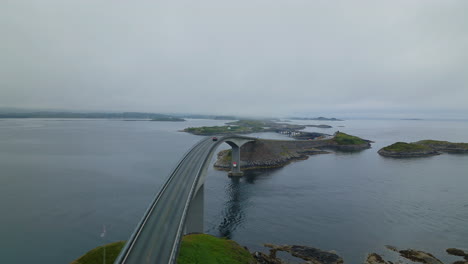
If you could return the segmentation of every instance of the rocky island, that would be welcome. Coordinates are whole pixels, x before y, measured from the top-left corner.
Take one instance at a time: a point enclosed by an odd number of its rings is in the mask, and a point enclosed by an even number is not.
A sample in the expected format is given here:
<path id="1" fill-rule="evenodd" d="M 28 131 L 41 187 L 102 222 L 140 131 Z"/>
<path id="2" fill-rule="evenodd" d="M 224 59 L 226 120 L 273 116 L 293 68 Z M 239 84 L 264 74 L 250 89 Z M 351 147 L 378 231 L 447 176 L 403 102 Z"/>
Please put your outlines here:
<path id="1" fill-rule="evenodd" d="M 277 132 L 277 133 L 297 131 L 305 128 L 307 126 L 279 123 L 269 120 L 238 120 L 240 121 L 230 122 L 223 126 L 214 126 L 192 127 L 186 128 L 182 131 L 197 135 L 202 135 L 207 136 L 216 135 L 239 134 L 244 134 L 262 132 Z"/>
<path id="2" fill-rule="evenodd" d="M 411 143 L 401 142 L 397 142 L 393 144 L 383 148 L 378 151 L 379 154 L 386 157 L 404 158 L 415 157 L 426 157 L 431 156 L 438 155 L 444 152 L 449 153 L 468 153 L 468 143 L 454 143 L 446 141 L 428 140 L 422 140 L 415 142 Z"/>
<path id="3" fill-rule="evenodd" d="M 289 119 L 296 120 L 309 120 L 326 121 L 343 121 L 343 120 L 335 118 L 318 117 L 316 118 L 306 118 L 296 117 L 292 117 Z"/>
<path id="4" fill-rule="evenodd" d="M 323 128 L 332 128 L 332 126 L 328 125 L 320 124 L 322 125 L 306 125 L 306 127 L 310 127 Z"/>
<path id="5" fill-rule="evenodd" d="M 329 153 L 329 150 L 357 151 L 370 148 L 370 141 L 340 132 L 336 132 L 334 136 L 327 139 L 309 140 L 271 140 L 259 139 L 255 141 L 244 144 L 241 148 L 241 161 L 240 165 L 242 170 L 273 168 L 282 167 L 295 160 L 302 160 L 307 159 L 309 155 L 318 154 Z M 228 171 L 231 167 L 231 150 L 225 150 L 218 153 L 218 158 L 214 165 L 215 168 Z"/>

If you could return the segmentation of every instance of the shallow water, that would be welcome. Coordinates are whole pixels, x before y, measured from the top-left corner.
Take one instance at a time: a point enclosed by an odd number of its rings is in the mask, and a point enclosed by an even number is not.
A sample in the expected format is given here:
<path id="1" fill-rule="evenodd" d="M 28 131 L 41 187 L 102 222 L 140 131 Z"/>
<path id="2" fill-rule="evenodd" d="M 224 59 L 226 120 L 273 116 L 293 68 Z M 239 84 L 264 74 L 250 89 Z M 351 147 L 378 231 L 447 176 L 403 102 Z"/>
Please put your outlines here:
<path id="1" fill-rule="evenodd" d="M 379 148 L 397 141 L 413 141 L 430 138 L 468 143 L 468 122 L 441 121 L 371 120 L 352 120 L 340 122 L 319 122 L 335 126 L 331 129 L 306 128 L 307 130 L 332 134 L 338 130 L 375 141 L 373 148 L 356 153 L 339 153 L 311 156 L 308 160 L 295 162 L 281 169 L 259 172 L 250 172 L 240 180 L 228 179 L 225 172 L 209 169 L 205 192 L 205 228 L 208 233 L 230 237 L 253 250 L 261 250 L 261 243 L 300 244 L 336 251 L 349 263 L 361 263 L 368 251 L 385 252 L 384 244 L 428 250 L 444 260 L 450 260 L 443 251 L 449 247 L 468 248 L 468 155 L 444 155 L 415 159 L 395 159 L 383 158 L 376 153 Z M 0 249 L 5 263 L 68 263 L 93 247 L 112 241 L 127 239 L 152 199 L 185 151 L 201 138 L 177 131 L 188 126 L 221 125 L 224 121 L 204 120 L 190 120 L 186 122 L 136 122 L 105 120 L 43 120 L 26 119 L 0 121 L 0 235 Z M 279 134 L 263 133 L 254 136 L 273 138 L 286 138 Z M 107 230 L 106 237 L 100 237 L 104 224 Z M 298 123 L 320 124 L 313 121 L 298 121 Z"/>

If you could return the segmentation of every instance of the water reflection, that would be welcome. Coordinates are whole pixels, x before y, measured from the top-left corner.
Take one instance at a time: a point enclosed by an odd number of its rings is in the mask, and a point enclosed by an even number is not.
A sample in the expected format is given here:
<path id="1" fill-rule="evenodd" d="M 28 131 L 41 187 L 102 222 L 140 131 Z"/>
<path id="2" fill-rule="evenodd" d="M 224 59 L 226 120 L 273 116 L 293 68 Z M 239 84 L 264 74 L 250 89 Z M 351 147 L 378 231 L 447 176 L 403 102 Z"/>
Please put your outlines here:
<path id="1" fill-rule="evenodd" d="M 232 239 L 232 234 L 239 225 L 241 225 L 245 213 L 243 210 L 242 205 L 247 199 L 245 193 L 247 192 L 243 192 L 241 186 L 241 178 L 231 178 L 230 182 L 226 188 L 226 192 L 229 198 L 229 199 L 225 204 L 223 212 L 223 221 L 219 224 L 218 229 L 220 236 Z"/>
<path id="2" fill-rule="evenodd" d="M 276 171 L 282 168 L 270 170 L 258 170 L 246 171 L 243 177 L 239 178 L 231 178 L 225 189 L 227 200 L 224 204 L 221 218 L 221 222 L 217 227 L 219 234 L 219 236 L 231 239 L 236 229 L 243 224 L 246 210 L 250 205 L 250 199 L 253 193 L 250 190 L 250 185 L 255 184 L 261 176 L 267 176 Z"/>

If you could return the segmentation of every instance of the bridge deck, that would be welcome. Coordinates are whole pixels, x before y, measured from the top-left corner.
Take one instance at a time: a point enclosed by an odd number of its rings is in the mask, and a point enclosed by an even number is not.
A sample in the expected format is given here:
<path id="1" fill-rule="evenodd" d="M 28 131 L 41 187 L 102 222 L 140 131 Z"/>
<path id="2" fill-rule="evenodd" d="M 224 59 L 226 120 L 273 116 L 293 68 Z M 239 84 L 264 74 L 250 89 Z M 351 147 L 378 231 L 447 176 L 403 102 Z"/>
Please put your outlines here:
<path id="1" fill-rule="evenodd" d="M 214 141 L 209 137 L 203 139 L 190 149 L 172 173 L 160 192 L 153 201 L 134 232 L 117 259 L 114 264 L 169 263 L 176 263 L 179 246 L 185 223 L 187 211 L 191 200 L 195 194 L 196 188 L 205 168 L 210 161 L 213 154 L 217 146 L 226 140 L 256 140 L 252 138 L 239 136 L 228 136 L 220 138 L 218 141 Z"/>

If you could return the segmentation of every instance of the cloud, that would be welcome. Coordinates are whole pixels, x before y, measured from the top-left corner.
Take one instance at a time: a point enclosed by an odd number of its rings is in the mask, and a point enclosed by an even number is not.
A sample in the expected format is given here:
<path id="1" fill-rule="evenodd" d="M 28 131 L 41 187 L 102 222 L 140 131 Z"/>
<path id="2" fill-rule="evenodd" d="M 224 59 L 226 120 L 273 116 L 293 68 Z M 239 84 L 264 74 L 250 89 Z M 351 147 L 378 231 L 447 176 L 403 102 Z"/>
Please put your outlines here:
<path id="1" fill-rule="evenodd" d="M 466 101 L 468 97 L 468 20 L 464 13 L 468 6 L 466 1 L 353 1 L 257 0 L 221 1 L 217 0 L 187 1 L 72 1 L 46 0 L 42 1 L 12 1 L 2 4 L 0 11 L 0 32 L 4 39 L 0 53 L 0 106 L 59 108 L 93 110 L 214 113 L 227 114 L 283 115 L 301 112 L 315 114 L 359 112 L 361 116 L 372 113 L 393 113 L 405 109 L 403 114 L 414 115 L 430 112 L 460 115 L 468 112 Z"/>

